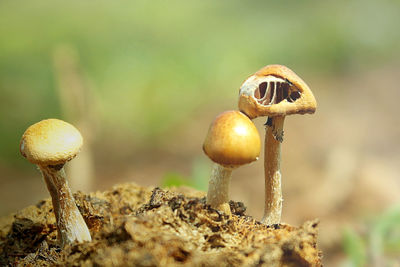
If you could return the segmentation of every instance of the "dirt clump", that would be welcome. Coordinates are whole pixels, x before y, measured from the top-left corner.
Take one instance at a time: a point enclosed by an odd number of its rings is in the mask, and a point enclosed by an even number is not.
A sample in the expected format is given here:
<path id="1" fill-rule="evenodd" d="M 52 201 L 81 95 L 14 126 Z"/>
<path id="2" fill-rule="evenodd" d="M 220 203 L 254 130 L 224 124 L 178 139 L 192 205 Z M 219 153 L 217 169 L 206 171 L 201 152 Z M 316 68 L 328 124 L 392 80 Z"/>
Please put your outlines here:
<path id="1" fill-rule="evenodd" d="M 245 215 L 246 208 L 239 202 L 230 202 L 232 216 L 230 217 L 206 205 L 204 193 L 188 188 L 179 188 L 167 190 L 141 187 L 134 184 L 121 184 L 109 191 L 84 194 L 79 192 L 74 195 L 77 204 L 90 230 L 93 242 L 69 245 L 62 249 L 58 246 L 55 220 L 50 199 L 44 200 L 35 205 L 24 209 L 10 216 L 0 219 L 0 266 L 215 266 L 321 266 L 321 254 L 317 246 L 318 221 L 308 221 L 300 227 L 295 227 L 285 224 L 266 226 Z"/>

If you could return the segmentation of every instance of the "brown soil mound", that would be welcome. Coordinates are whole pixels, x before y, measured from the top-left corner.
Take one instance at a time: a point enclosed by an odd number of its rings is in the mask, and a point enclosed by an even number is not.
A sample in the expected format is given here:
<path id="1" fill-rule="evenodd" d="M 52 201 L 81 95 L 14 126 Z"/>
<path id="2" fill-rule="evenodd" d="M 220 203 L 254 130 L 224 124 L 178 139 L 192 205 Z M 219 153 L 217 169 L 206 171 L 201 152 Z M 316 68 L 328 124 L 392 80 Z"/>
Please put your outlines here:
<path id="1" fill-rule="evenodd" d="M 187 188 L 179 188 L 168 191 L 157 188 L 153 189 L 141 187 L 134 184 L 117 185 L 110 191 L 85 194 L 79 192 L 74 195 L 78 206 L 90 229 L 93 241 L 89 243 L 75 244 L 61 249 L 57 244 L 57 235 L 51 201 L 47 199 L 14 214 L 0 220 L 0 265 L 35 266 L 321 266 L 321 255 L 317 247 L 317 222 L 306 222 L 302 227 L 295 227 L 285 224 L 265 226 L 244 214 L 246 208 L 239 202 L 231 202 L 232 218 L 224 215 L 205 204 L 204 194 Z"/>

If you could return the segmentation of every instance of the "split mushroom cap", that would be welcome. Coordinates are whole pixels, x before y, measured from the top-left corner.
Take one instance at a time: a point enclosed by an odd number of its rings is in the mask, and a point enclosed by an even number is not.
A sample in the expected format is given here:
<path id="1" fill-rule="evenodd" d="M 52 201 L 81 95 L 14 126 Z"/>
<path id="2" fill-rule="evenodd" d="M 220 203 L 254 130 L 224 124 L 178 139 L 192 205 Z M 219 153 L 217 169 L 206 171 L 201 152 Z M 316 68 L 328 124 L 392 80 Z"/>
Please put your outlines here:
<path id="1" fill-rule="evenodd" d="M 80 150 L 83 143 L 83 139 L 80 133 L 73 125 L 58 119 L 46 119 L 34 124 L 27 129 L 23 135 L 20 145 L 20 151 L 22 155 L 28 159 L 31 163 L 39 165 L 55 165 L 64 164 L 75 157 Z"/>
<path id="2" fill-rule="evenodd" d="M 242 85 L 239 92 L 239 109 L 252 119 L 261 116 L 267 116 L 271 117 L 278 116 L 284 116 L 292 114 L 299 114 L 314 113 L 317 106 L 315 98 L 306 83 L 291 70 L 285 66 L 281 65 L 269 65 L 264 67 L 248 78 Z"/>
<path id="3" fill-rule="evenodd" d="M 214 162 L 227 167 L 234 167 L 249 163 L 257 160 L 260 153 L 260 149 L 261 145 L 260 136 L 253 122 L 244 114 L 239 111 L 226 111 L 217 116 L 211 125 L 203 145 L 203 149 L 206 155 Z"/>

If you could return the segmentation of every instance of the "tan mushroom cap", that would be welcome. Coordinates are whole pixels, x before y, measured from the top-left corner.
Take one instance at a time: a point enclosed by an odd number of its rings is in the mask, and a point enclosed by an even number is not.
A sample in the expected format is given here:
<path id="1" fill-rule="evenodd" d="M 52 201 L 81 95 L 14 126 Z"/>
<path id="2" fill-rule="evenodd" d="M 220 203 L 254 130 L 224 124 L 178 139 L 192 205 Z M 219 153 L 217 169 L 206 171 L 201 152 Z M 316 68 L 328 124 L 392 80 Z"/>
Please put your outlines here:
<path id="1" fill-rule="evenodd" d="M 226 111 L 217 116 L 211 125 L 203 145 L 203 149 L 206 155 L 213 161 L 227 167 L 234 167 L 249 163 L 257 160 L 260 153 L 261 145 L 260 136 L 253 122 L 245 115 L 239 111 Z"/>
<path id="2" fill-rule="evenodd" d="M 243 112 L 251 118 L 255 118 L 259 116 L 284 116 L 292 114 L 299 114 L 314 113 L 316 109 L 317 105 L 315 98 L 310 89 L 304 81 L 291 70 L 285 66 L 281 65 L 269 65 L 264 67 L 248 78 L 242 85 L 239 92 L 239 110 Z M 264 84 L 264 88 L 261 89 L 261 84 Z M 266 89 L 267 83 L 269 87 Z M 267 100 L 271 100 L 268 104 Z"/>
<path id="3" fill-rule="evenodd" d="M 79 151 L 83 143 L 83 139 L 80 133 L 73 125 L 58 119 L 46 119 L 34 124 L 27 129 L 23 135 L 20 144 L 20 153 L 32 163 L 40 165 L 54 165 L 63 164 L 75 157 Z"/>

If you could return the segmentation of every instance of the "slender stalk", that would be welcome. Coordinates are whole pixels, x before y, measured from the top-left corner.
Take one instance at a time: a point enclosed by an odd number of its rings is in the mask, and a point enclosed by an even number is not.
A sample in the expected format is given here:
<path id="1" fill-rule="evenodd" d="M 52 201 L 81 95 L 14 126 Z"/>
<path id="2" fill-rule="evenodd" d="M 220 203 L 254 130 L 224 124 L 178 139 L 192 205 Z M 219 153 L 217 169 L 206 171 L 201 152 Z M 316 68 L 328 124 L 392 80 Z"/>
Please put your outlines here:
<path id="1" fill-rule="evenodd" d="M 265 162 L 264 166 L 265 170 L 265 199 L 264 216 L 262 220 L 263 223 L 269 225 L 274 224 L 278 224 L 281 222 L 282 204 L 283 200 L 282 196 L 281 181 L 280 163 L 281 159 L 281 143 L 283 140 L 283 132 L 284 116 L 280 116 L 268 118 L 266 125 L 265 148 Z"/>
<path id="2" fill-rule="evenodd" d="M 73 242 L 78 242 L 91 241 L 91 238 L 89 230 L 82 216 L 77 207 L 73 196 L 68 186 L 63 165 L 59 165 L 55 166 L 39 166 L 51 196 L 55 215 L 59 239 L 62 247 Z"/>
<path id="3" fill-rule="evenodd" d="M 209 182 L 207 197 L 207 204 L 216 209 L 224 212 L 229 215 L 231 215 L 229 204 L 229 193 L 230 181 L 233 168 L 228 168 L 216 163 L 214 163 L 211 175 Z"/>
<path id="4" fill-rule="evenodd" d="M 53 54 L 54 72 L 57 84 L 58 94 L 61 111 L 64 117 L 76 124 L 85 137 L 85 145 L 80 152 L 80 156 L 67 166 L 67 171 L 69 174 L 69 184 L 73 191 L 76 188 L 85 192 L 91 191 L 94 184 L 94 172 L 92 142 L 98 119 L 96 111 L 96 100 L 93 94 L 93 89 L 87 78 L 82 71 L 79 54 L 75 47 L 65 44 L 61 44 L 56 47 Z"/>

